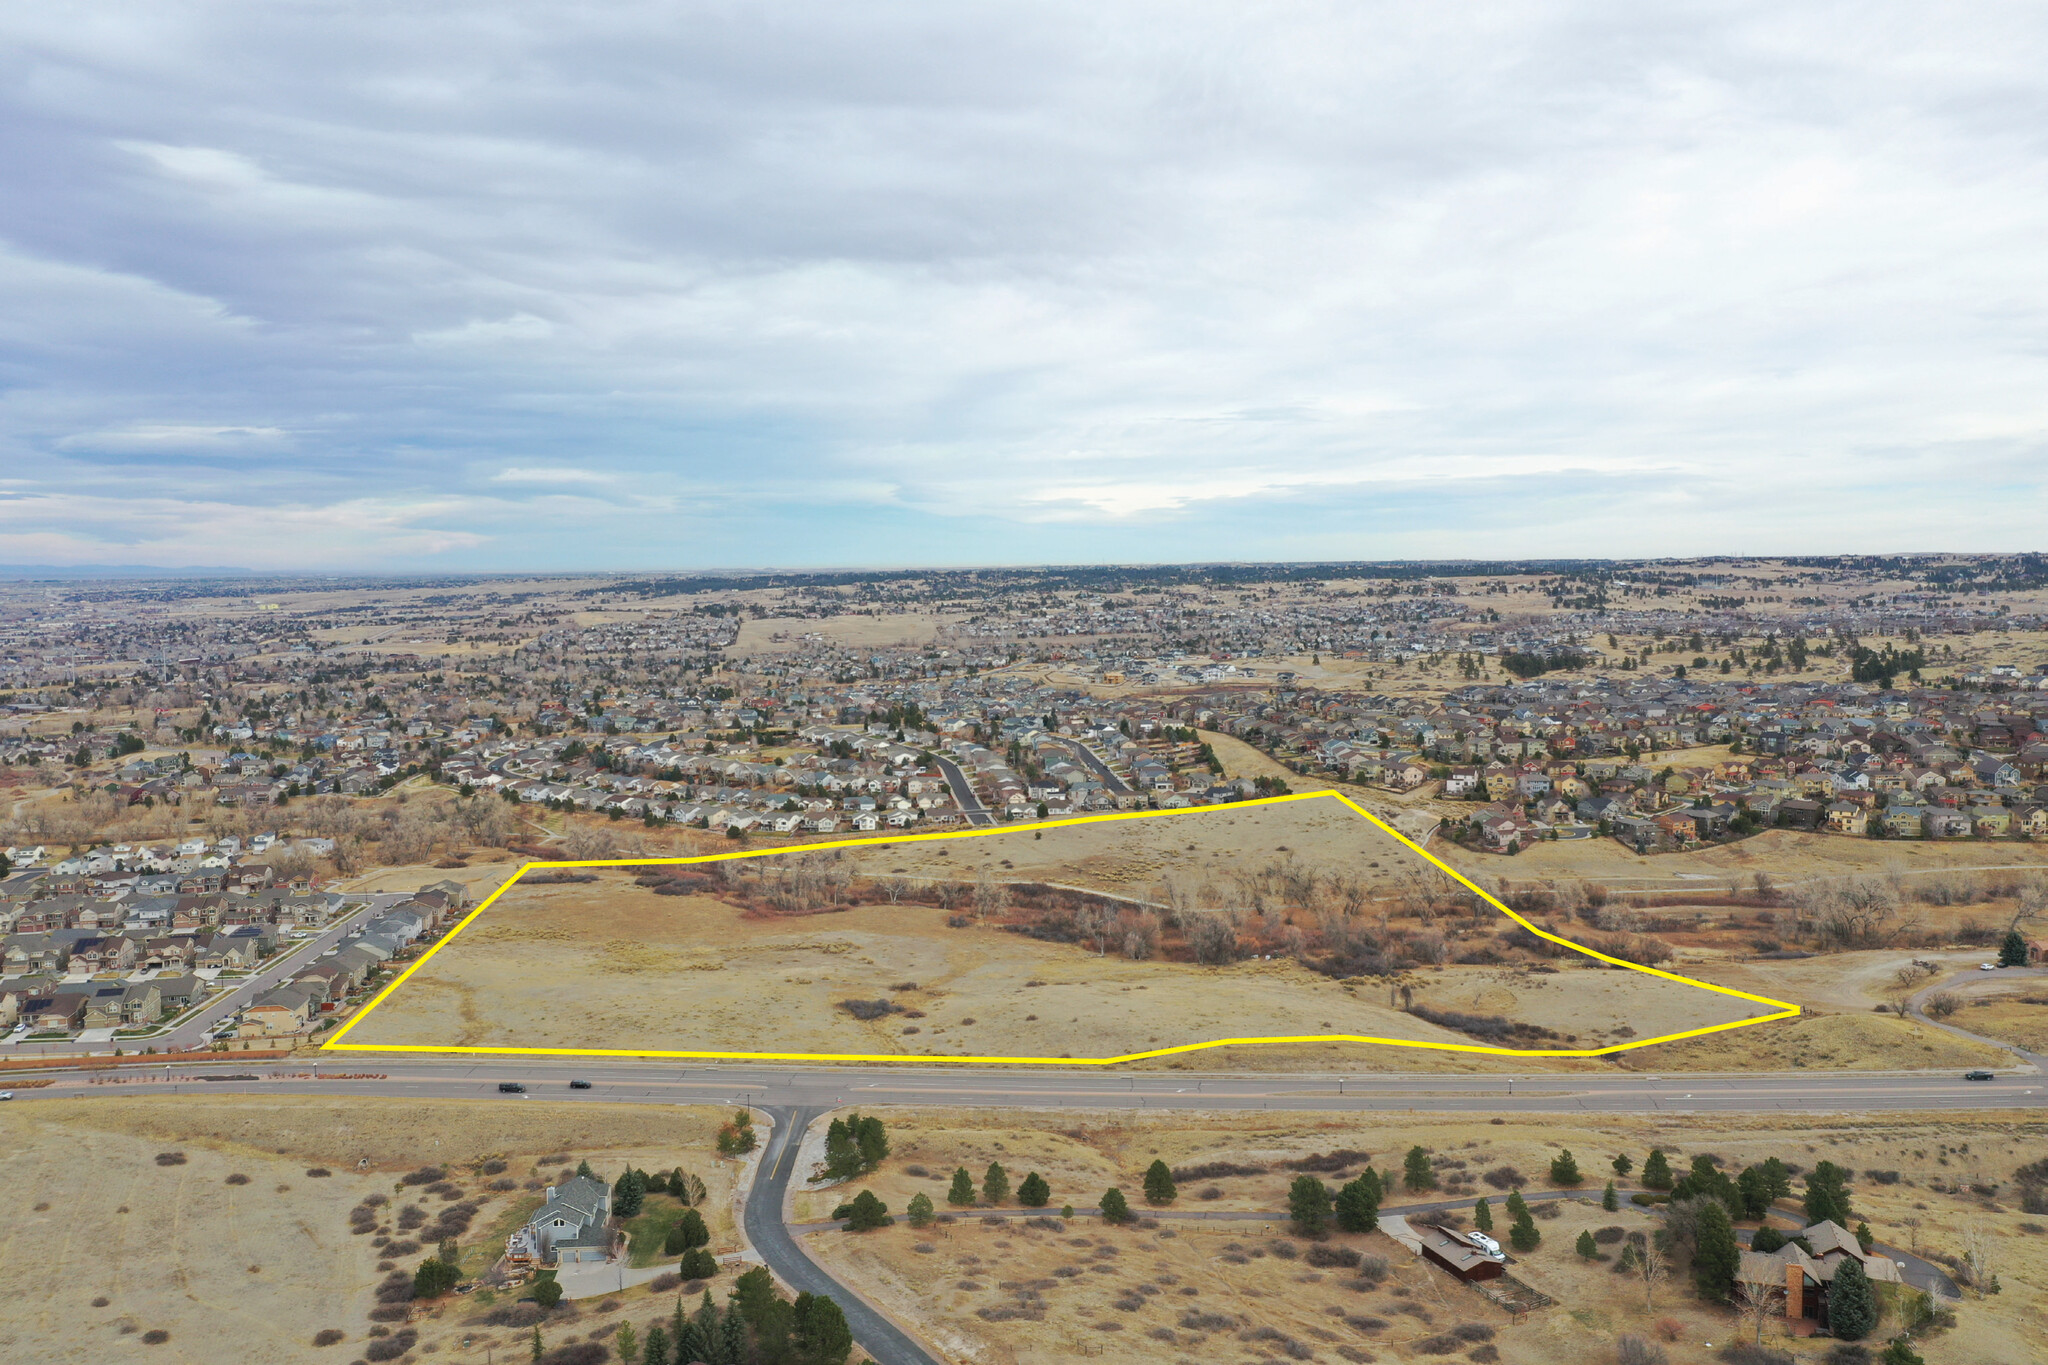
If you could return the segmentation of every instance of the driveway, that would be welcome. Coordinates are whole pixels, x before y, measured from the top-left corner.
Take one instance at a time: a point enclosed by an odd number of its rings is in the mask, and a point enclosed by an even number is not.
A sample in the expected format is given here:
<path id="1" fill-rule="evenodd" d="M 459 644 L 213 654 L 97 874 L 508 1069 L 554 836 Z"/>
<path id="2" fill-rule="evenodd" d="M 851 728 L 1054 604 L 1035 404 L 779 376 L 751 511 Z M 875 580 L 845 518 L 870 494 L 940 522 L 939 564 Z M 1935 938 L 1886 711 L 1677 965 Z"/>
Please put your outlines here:
<path id="1" fill-rule="evenodd" d="M 1925 1002 L 1935 995 L 1947 991 L 1960 991 L 1968 986 L 1998 983 L 2015 979 L 2036 979 L 2048 977 L 2048 967 L 2006 967 L 1989 973 L 1976 968 L 1957 973 L 1941 981 L 1924 987 L 1913 995 L 1908 1002 L 1908 1011 L 1913 1018 L 1959 1037 L 2007 1051 L 2042 1074 L 2048 1074 L 2048 1056 L 2031 1052 L 2010 1043 L 1976 1034 L 1956 1025 L 1930 1017 L 1924 1010 Z"/>

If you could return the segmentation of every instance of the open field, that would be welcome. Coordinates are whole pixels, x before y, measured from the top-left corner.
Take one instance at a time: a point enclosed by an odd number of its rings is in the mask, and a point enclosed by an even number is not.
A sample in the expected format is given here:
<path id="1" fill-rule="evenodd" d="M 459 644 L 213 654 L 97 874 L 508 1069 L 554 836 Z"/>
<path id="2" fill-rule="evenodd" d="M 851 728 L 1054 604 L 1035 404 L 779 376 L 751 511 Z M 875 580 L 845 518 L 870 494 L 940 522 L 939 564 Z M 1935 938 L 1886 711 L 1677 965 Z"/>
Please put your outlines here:
<path id="1" fill-rule="evenodd" d="M 486 1269 L 502 1249 L 502 1238 L 539 1199 L 547 1181 L 581 1158 L 611 1176 L 628 1164 L 655 1171 L 681 1166 L 703 1177 L 711 1195 L 702 1207 L 717 1251 L 738 1245 L 731 1211 L 733 1166 L 714 1157 L 712 1135 L 725 1112 L 683 1107 L 518 1105 L 481 1102 L 155 1095 L 0 1108 L 0 1192 L 8 1215 L 0 1262 L 15 1307 L 0 1314 L 0 1351 L 15 1360 L 92 1363 L 135 1350 L 141 1332 L 170 1333 L 147 1357 L 161 1362 L 348 1361 L 365 1349 L 376 1288 L 393 1269 L 409 1273 L 426 1254 L 391 1216 L 414 1203 L 438 1221 L 443 1209 L 475 1206 L 460 1242 L 467 1274 Z M 425 1352 L 493 1334 L 471 1324 L 488 1306 L 474 1298 L 431 1310 L 412 1326 Z M 351 1234 L 350 1209 L 370 1195 L 388 1200 L 379 1211 L 397 1237 Z M 445 1167 L 449 1189 L 399 1186 L 398 1176 L 429 1164 Z M 325 1328 L 344 1332 L 346 1345 L 315 1349 L 312 1336 Z M 497 1349 L 525 1351 L 526 1331 L 504 1331 Z M 552 1346 L 576 1313 L 547 1331 Z M 485 1161 L 505 1163 L 500 1174 L 483 1174 Z M 178 1164 L 158 1163 L 165 1152 L 184 1154 Z"/>
<path id="2" fill-rule="evenodd" d="M 811 636 L 830 644 L 850 648 L 872 648 L 929 644 L 957 617 L 904 612 L 886 615 L 843 615 L 820 619 L 775 617 L 751 618 L 742 621 L 732 649 L 736 654 L 753 655 L 793 652 L 803 644 L 803 636 Z"/>
<path id="3" fill-rule="evenodd" d="M 886 1112 L 893 1153 L 873 1178 L 798 1198 L 798 1217 L 821 1216 L 853 1188 L 870 1187 L 897 1213 L 921 1190 L 943 1211 L 946 1181 L 959 1165 L 979 1177 L 992 1159 L 1005 1164 L 1013 1184 L 1035 1169 L 1052 1184 L 1052 1205 L 1093 1206 L 1106 1186 L 1120 1185 L 1142 1213 L 1141 1173 L 1155 1157 L 1177 1167 L 1223 1162 L 1265 1173 L 1182 1181 L 1172 1212 L 1284 1209 L 1291 1160 L 1336 1154 L 1332 1184 L 1370 1164 L 1396 1173 L 1409 1146 L 1429 1148 L 1444 1193 L 1390 1195 L 1386 1206 L 1459 1195 L 1503 1195 L 1484 1175 L 1509 1167 L 1538 1190 L 1559 1147 L 1575 1151 L 1590 1198 L 1538 1223 L 1543 1245 L 1510 1268 L 1513 1278 L 1557 1302 L 1515 1320 L 1492 1300 L 1421 1263 L 1383 1235 L 1334 1235 L 1326 1245 L 1386 1257 L 1391 1273 L 1374 1287 L 1342 1267 L 1313 1267 L 1281 1218 L 1204 1225 L 1165 1217 L 1154 1227 L 1112 1228 L 1091 1217 L 1034 1229 L 1011 1220 L 988 1226 L 970 1217 L 919 1233 L 903 1223 L 874 1233 L 815 1232 L 806 1245 L 839 1275 L 956 1359 L 979 1365 L 1031 1365 L 1070 1358 L 1082 1343 L 1117 1361 L 1233 1360 L 1250 1356 L 1409 1362 L 1443 1357 L 1419 1344 L 1465 1323 L 1490 1328 L 1501 1359 L 1519 1365 L 1577 1365 L 1609 1359 L 1618 1335 L 1651 1336 L 1659 1318 L 1680 1324 L 1674 1361 L 1711 1360 L 1699 1343 L 1730 1340 L 1733 1314 L 1698 1300 L 1682 1276 L 1666 1284 L 1646 1309 L 1641 1282 L 1579 1259 L 1572 1247 L 1581 1229 L 1654 1227 L 1642 1211 L 1601 1212 L 1596 1199 L 1611 1155 L 1662 1146 L 1681 1170 L 1695 1153 L 1713 1152 L 1732 1170 L 1775 1155 L 1804 1170 L 1824 1158 L 1860 1171 L 1897 1172 L 1892 1185 L 1863 1174 L 1851 1185 L 1855 1213 L 1882 1241 L 1931 1256 L 1959 1254 L 1968 1226 L 1995 1237 L 2002 1294 L 1965 1293 L 1957 1327 L 1918 1344 L 1931 1365 L 1999 1365 L 2048 1353 L 2048 1236 L 2012 1202 L 2011 1171 L 2042 1154 L 2048 1131 L 2030 1116 L 1897 1116 L 1867 1122 L 1673 1115 L 1670 1119 L 1509 1117 L 1488 1121 L 1437 1115 L 1364 1122 L 1291 1116 L 1191 1115 L 1144 1117 L 1018 1112 L 917 1110 Z M 1967 1193 L 1971 1181 L 1998 1187 L 1991 1198 Z M 1777 1226 L 1802 1222 L 1789 1206 Z"/>
<path id="4" fill-rule="evenodd" d="M 923 842 L 900 841 L 716 865 L 684 885 L 660 869 L 597 869 L 518 883 L 348 1032 L 349 1046 L 534 1047 L 891 1057 L 1101 1058 L 1226 1039 L 1340 1034 L 1470 1047 L 1474 1026 L 1417 1009 L 1502 1021 L 1491 1045 L 1528 1049 L 1601 1047 L 1754 1017 L 1770 1007 L 1564 953 L 1556 962 L 1511 962 L 1489 948 L 1471 967 L 1450 965 L 1452 945 L 1513 928 L 1490 906 L 1451 920 L 1432 909 L 1450 883 L 1393 840 L 1332 801 L 1292 802 Z M 1311 968 L 1299 947 L 1303 923 L 1333 934 L 1332 918 L 1386 927 L 1395 913 L 1422 916 L 1438 962 L 1386 979 Z M 1137 917 L 1096 934 L 1047 931 L 978 900 L 965 907 L 948 893 L 1000 884 L 1038 895 L 1050 887 L 1107 893 L 1113 913 Z M 1185 921 L 1229 906 L 1241 930 L 1281 949 L 1209 965 L 1129 947 L 1175 905 Z M 1171 1066 L 1395 1065 L 1369 1043 L 1301 1043 L 1187 1053 Z M 780 912 L 752 893 L 775 877 L 842 878 L 818 913 Z"/>

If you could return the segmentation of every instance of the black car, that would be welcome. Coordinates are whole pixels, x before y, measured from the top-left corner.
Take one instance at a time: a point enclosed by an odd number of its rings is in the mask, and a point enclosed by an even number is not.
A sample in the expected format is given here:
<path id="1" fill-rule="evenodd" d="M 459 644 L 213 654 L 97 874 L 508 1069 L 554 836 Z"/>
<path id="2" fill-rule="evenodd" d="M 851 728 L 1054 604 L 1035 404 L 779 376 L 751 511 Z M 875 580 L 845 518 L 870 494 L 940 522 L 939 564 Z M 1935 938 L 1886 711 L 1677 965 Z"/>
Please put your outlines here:
<path id="1" fill-rule="evenodd" d="M 1995 1079 L 1994 1073 L 1987 1070 L 1973 1070 L 1966 1073 L 1964 1079 L 1971 1081 L 1991 1081 Z"/>
<path id="2" fill-rule="evenodd" d="M 592 1082 L 582 1079 L 574 1079 L 569 1082 L 569 1088 L 580 1090 L 588 1090 L 592 1088 Z"/>
<path id="3" fill-rule="evenodd" d="M 526 1089 L 524 1083 L 514 1082 L 501 1082 L 498 1086 L 499 1093 L 525 1093 Z"/>

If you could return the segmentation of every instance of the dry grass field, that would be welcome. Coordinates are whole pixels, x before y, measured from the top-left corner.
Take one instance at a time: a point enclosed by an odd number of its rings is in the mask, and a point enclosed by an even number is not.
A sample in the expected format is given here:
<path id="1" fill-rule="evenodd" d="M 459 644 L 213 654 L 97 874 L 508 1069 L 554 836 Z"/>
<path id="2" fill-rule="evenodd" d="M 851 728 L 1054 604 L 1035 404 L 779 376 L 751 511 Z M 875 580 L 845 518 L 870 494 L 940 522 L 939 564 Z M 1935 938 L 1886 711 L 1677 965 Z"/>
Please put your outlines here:
<path id="1" fill-rule="evenodd" d="M 1261 885 L 1287 881 L 1313 905 L 1350 895 L 1355 916 L 1384 924 L 1445 888 L 1443 879 L 1388 837 L 1334 802 L 1300 801 L 950 840 L 885 842 L 826 854 L 862 881 L 856 905 L 821 914 L 772 914 L 712 893 L 661 894 L 625 870 L 593 870 L 588 881 L 517 885 L 347 1035 L 347 1043 L 954 1057 L 1105 1057 L 1218 1039 L 1339 1033 L 1447 1044 L 1474 1039 L 1404 1011 L 1404 989 L 1419 1006 L 1511 1020 L 1540 1031 L 1506 1043 L 1517 1048 L 1599 1046 L 1755 1016 L 1767 1008 L 1567 954 L 1554 964 L 1419 967 L 1395 980 L 1325 975 L 1279 952 L 1216 966 L 1118 955 L 1115 943 L 1055 942 L 1008 931 L 974 913 L 912 901 L 936 885 L 1027 884 L 1095 890 L 1149 905 L 1256 906 Z M 1320 1044 L 1205 1050 L 1160 1064 L 1188 1067 L 1366 1066 L 1496 1065 L 1454 1053 Z M 1486 908 L 1438 930 L 1451 939 L 1501 928 L 1499 913 Z M 1269 926 L 1284 940 L 1294 912 L 1273 908 Z M 887 1002 L 864 1019 L 845 1002 Z M 895 882 L 898 904 L 872 888 Z"/>
<path id="2" fill-rule="evenodd" d="M 1681 1170 L 1695 1153 L 1714 1153 L 1732 1169 L 1775 1155 L 1803 1169 L 1824 1158 L 1865 1173 L 1852 1184 L 1855 1212 L 1884 1242 L 1930 1255 L 1959 1254 L 1970 1225 L 1994 1237 L 1999 1295 L 1966 1294 L 1956 1327 L 1919 1344 L 1930 1365 L 2003 1365 L 2048 1354 L 2048 1234 L 2012 1200 L 2011 1171 L 2041 1156 L 2048 1133 L 2033 1115 L 1898 1115 L 1872 1120 L 1690 1116 L 1659 1119 L 1518 1116 L 1494 1120 L 1436 1115 L 1355 1121 L 1292 1116 L 1182 1115 L 1153 1117 L 945 1110 L 889 1111 L 892 1157 L 866 1182 L 897 1213 L 921 1190 L 942 1210 L 951 1170 L 1002 1161 L 1014 1182 L 1035 1169 L 1052 1184 L 1052 1205 L 1092 1206 L 1109 1184 L 1121 1186 L 1141 1213 L 1141 1173 L 1155 1157 L 1177 1167 L 1223 1162 L 1265 1173 L 1182 1181 L 1172 1213 L 1284 1209 L 1291 1160 L 1336 1154 L 1351 1174 L 1365 1161 L 1386 1172 L 1415 1144 L 1430 1149 L 1445 1194 L 1389 1197 L 1386 1207 L 1462 1194 L 1501 1197 L 1484 1174 L 1511 1167 L 1538 1190 L 1559 1147 L 1574 1150 L 1590 1196 L 1538 1224 L 1543 1244 L 1511 1268 L 1515 1279 L 1556 1302 L 1517 1319 L 1479 1292 L 1427 1267 L 1384 1235 L 1334 1235 L 1326 1245 L 1387 1258 L 1390 1274 L 1374 1286 L 1344 1267 L 1314 1266 L 1282 1218 L 1206 1223 L 1177 1218 L 1121 1229 L 1088 1217 L 1044 1228 L 965 1217 L 921 1232 L 902 1223 L 871 1234 L 812 1233 L 806 1243 L 818 1258 L 953 1359 L 978 1365 L 1035 1365 L 1085 1354 L 1122 1361 L 1296 1359 L 1407 1362 L 1444 1358 L 1431 1340 L 1468 1323 L 1488 1329 L 1499 1359 L 1519 1365 L 1605 1365 L 1622 1333 L 1652 1336 L 1660 1319 L 1678 1324 L 1673 1362 L 1708 1361 L 1735 1329 L 1731 1312 L 1700 1301 L 1682 1280 L 1666 1284 L 1647 1308 L 1641 1284 L 1574 1254 L 1580 1230 L 1655 1225 L 1641 1211 L 1601 1212 L 1596 1198 L 1611 1156 L 1662 1146 Z M 821 1217 L 854 1186 L 798 1196 L 798 1217 Z M 1487 1334 L 1469 1330 L 1458 1359 Z M 1971 1183 L 1997 1188 L 1991 1197 L 1968 1193 Z M 1780 1227 L 1801 1221 L 1789 1208 Z"/>
<path id="3" fill-rule="evenodd" d="M 629 1164 L 653 1171 L 681 1166 L 703 1177 L 711 1194 L 703 1209 L 718 1251 L 739 1245 L 731 1214 L 733 1167 L 713 1155 L 713 1135 L 724 1111 L 676 1107 L 158 1095 L 10 1105 L 0 1110 L 0 1197 L 7 1229 L 0 1251 L 11 1307 L 0 1311 L 0 1354 L 11 1360 L 96 1365 L 112 1356 L 206 1365 L 229 1361 L 347 1361 L 360 1358 L 372 1331 L 414 1330 L 422 1353 L 448 1350 L 471 1337 L 480 1362 L 487 1343 L 523 1359 L 529 1332 L 477 1323 L 490 1307 L 477 1299 L 448 1301 L 411 1323 L 373 1324 L 376 1288 L 393 1269 L 409 1273 L 432 1248 L 415 1248 L 392 1214 L 415 1202 L 436 1219 L 441 1208 L 474 1205 L 474 1215 L 460 1239 L 466 1272 L 485 1270 L 501 1249 L 503 1236 L 541 1197 L 539 1188 L 585 1157 L 608 1176 Z M 351 1233 L 350 1211 L 368 1196 L 386 1200 L 379 1212 L 399 1241 Z M 400 1176 L 428 1164 L 445 1167 L 448 1189 L 399 1186 Z M 569 1310 L 547 1328 L 550 1346 L 594 1317 L 588 1309 Z M 316 1349 L 312 1338 L 323 1329 L 341 1331 L 344 1343 Z M 169 1338 L 142 1346 L 155 1331 Z"/>

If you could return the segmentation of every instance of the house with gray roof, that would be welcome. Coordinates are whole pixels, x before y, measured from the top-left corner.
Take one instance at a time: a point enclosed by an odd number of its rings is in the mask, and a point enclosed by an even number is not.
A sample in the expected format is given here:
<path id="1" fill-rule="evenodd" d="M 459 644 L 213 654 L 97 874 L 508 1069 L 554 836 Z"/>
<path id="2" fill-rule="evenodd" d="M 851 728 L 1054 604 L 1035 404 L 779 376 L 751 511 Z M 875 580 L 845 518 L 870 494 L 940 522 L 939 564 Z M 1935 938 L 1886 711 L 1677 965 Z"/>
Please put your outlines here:
<path id="1" fill-rule="evenodd" d="M 565 1263 L 604 1262 L 608 1257 L 613 1238 L 609 1225 L 611 1190 L 602 1180 L 579 1175 L 560 1185 L 547 1187 L 545 1204 L 507 1239 L 507 1259 L 516 1264 L 543 1266 Z"/>

